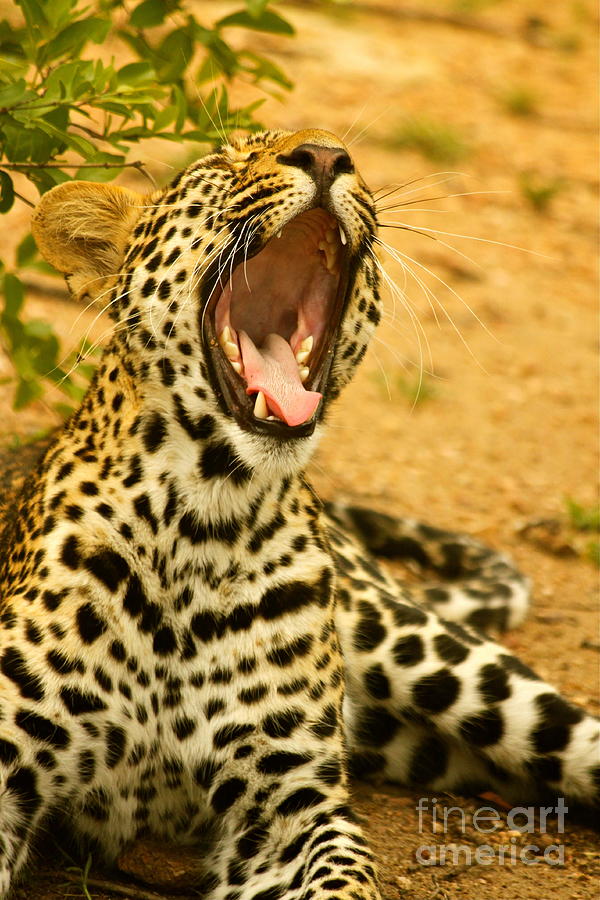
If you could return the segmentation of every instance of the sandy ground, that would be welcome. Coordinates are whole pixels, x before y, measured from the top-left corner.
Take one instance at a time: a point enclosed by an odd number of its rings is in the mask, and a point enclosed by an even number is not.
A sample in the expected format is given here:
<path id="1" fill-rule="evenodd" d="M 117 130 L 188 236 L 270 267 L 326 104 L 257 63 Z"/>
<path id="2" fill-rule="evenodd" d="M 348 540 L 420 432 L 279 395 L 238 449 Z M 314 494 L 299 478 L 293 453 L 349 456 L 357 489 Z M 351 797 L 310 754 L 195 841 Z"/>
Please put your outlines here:
<path id="1" fill-rule="evenodd" d="M 381 259 L 402 295 L 388 295 L 386 319 L 355 383 L 340 401 L 310 473 L 320 492 L 471 533 L 510 552 L 535 583 L 532 612 L 527 623 L 504 638 L 509 647 L 574 700 L 599 712 L 598 575 L 587 554 L 593 536 L 575 532 L 568 524 L 566 497 L 590 507 L 598 494 L 596 268 L 598 196 L 595 50 L 597 23 L 591 1 L 550 4 L 513 0 L 479 5 L 474 21 L 455 18 L 459 4 L 420 1 L 409 8 L 431 16 L 406 16 L 404 4 L 381 0 L 361 3 L 358 12 L 333 6 L 328 15 L 303 2 L 284 9 L 299 31 L 297 40 L 255 35 L 252 46 L 274 55 L 297 86 L 284 104 L 268 101 L 262 118 L 271 126 L 294 128 L 316 125 L 346 136 L 366 182 L 381 192 L 381 221 L 420 228 L 421 234 L 386 226 L 380 234 L 393 250 Z M 598 896 L 598 845 L 593 833 L 567 817 L 567 833 L 554 835 L 564 850 L 564 864 L 465 865 L 423 865 L 417 860 L 419 846 L 444 843 L 474 847 L 479 838 L 470 826 L 438 835 L 427 817 L 419 834 L 415 795 L 385 786 L 357 786 L 357 803 L 380 858 L 384 898 L 426 900 L 517 898 L 576 900 Z M 410 118 L 431 123 L 439 150 L 442 127 L 450 127 L 466 146 L 461 159 L 437 161 L 399 145 L 398 135 Z M 50 316 L 70 349 L 94 318 L 88 313 L 72 328 L 79 311 L 68 302 L 34 294 L 29 299 L 30 314 Z M 56 420 L 47 406 L 39 404 L 16 416 L 5 386 L 0 405 L 5 439 L 29 435 Z M 18 895 L 19 900 L 84 895 L 76 885 L 65 887 L 65 862 L 43 875 L 39 869 Z M 523 840 L 503 824 L 492 842 L 521 847 Z M 554 193 L 545 209 L 533 207 L 530 186 Z M 166 175 L 159 148 L 148 162 L 159 178 Z M 94 898 L 116 898 L 117 893 L 89 887 Z M 517 115 L 518 98 L 526 96 L 529 114 Z M 468 812 L 485 803 L 455 800 Z M 217 16 L 226 4 L 203 5 Z M 91 331 L 98 337 L 106 326 L 97 321 Z M 9 371 L 6 359 L 0 359 L 0 377 Z M 436 19 L 443 11 L 455 21 Z"/>

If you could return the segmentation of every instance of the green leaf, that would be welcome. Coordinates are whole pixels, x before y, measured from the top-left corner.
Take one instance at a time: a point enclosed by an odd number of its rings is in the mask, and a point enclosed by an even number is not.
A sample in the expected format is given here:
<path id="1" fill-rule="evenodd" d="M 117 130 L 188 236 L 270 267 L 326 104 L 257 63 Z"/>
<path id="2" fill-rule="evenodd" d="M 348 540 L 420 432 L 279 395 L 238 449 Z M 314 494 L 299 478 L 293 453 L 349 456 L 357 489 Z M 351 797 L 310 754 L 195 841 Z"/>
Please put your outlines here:
<path id="1" fill-rule="evenodd" d="M 16 104 L 36 97 L 35 93 L 28 90 L 25 79 L 21 78 L 14 82 L 4 87 L 0 88 L 0 107 L 8 108 Z"/>
<path id="2" fill-rule="evenodd" d="M 136 85 L 145 84 L 152 81 L 156 76 L 153 66 L 146 60 L 128 64 L 117 71 L 116 75 L 118 85 Z"/>
<path id="3" fill-rule="evenodd" d="M 188 106 L 184 91 L 177 85 L 173 85 L 172 96 L 176 106 L 177 114 L 174 129 L 178 135 L 183 129 L 188 112 Z"/>
<path id="4" fill-rule="evenodd" d="M 43 61 L 48 62 L 69 54 L 75 55 L 88 40 L 96 43 L 102 43 L 105 39 L 111 26 L 110 20 L 101 19 L 96 17 L 89 17 L 70 23 L 50 41 L 42 51 Z"/>
<path id="5" fill-rule="evenodd" d="M 0 22 L 0 57 L 14 57 L 22 59 L 25 55 L 23 45 L 26 39 L 26 29 L 22 28 L 16 28 L 14 22 L 10 23 L 5 19 Z M 0 61 L 3 69 L 7 60 L 3 58 Z"/>
<path id="6" fill-rule="evenodd" d="M 154 119 L 152 132 L 160 132 L 164 130 L 175 121 L 178 111 L 176 105 L 170 105 L 158 111 Z"/>
<path id="7" fill-rule="evenodd" d="M 78 403 L 82 401 L 86 392 L 86 388 L 75 383 L 71 380 L 64 380 L 62 379 L 57 382 L 57 385 L 66 396 Z"/>
<path id="8" fill-rule="evenodd" d="M 28 176 L 30 180 L 37 188 L 41 196 L 53 187 L 66 181 L 70 180 L 70 176 L 59 168 L 43 169 L 31 170 Z M 44 262 L 41 261 L 35 265 L 40 271 L 44 271 L 53 274 L 57 273 Z"/>
<path id="9" fill-rule="evenodd" d="M 75 410 L 74 407 L 66 403 L 57 402 L 53 404 L 53 408 L 65 419 L 69 417 Z"/>
<path id="10" fill-rule="evenodd" d="M 239 54 L 241 59 L 246 59 L 250 61 L 251 65 L 244 65 L 243 67 L 247 72 L 251 74 L 256 82 L 263 80 L 271 81 L 290 91 L 293 87 L 293 84 L 287 77 L 282 69 L 269 60 L 264 57 L 249 51 L 243 51 Z"/>
<path id="11" fill-rule="evenodd" d="M 103 152 L 99 152 L 88 158 L 87 162 L 98 163 L 98 168 L 88 167 L 77 172 L 74 177 L 89 181 L 104 182 L 112 180 L 120 174 L 120 168 L 125 162 L 125 156 Z M 108 163 L 112 164 L 110 168 L 100 165 L 103 163 Z"/>
<path id="12" fill-rule="evenodd" d="M 43 388 L 38 381 L 20 379 L 16 390 L 13 405 L 16 410 L 22 409 L 41 396 L 43 392 Z"/>
<path id="13" fill-rule="evenodd" d="M 169 10 L 167 4 L 161 0 L 144 0 L 134 8 L 130 18 L 130 24 L 135 28 L 144 28 L 153 27 L 162 24 Z"/>
<path id="14" fill-rule="evenodd" d="M 52 336 L 53 332 L 52 325 L 46 321 L 38 319 L 34 319 L 26 323 L 25 328 L 27 337 L 35 339 L 46 339 Z"/>
<path id="15" fill-rule="evenodd" d="M 228 44 L 214 32 L 197 27 L 195 31 L 195 36 L 207 49 L 211 56 L 205 60 L 197 76 L 197 81 L 201 83 L 208 80 L 214 80 L 219 71 L 231 78 L 239 70 L 238 57 Z"/>
<path id="16" fill-rule="evenodd" d="M 161 82 L 170 82 L 179 79 L 191 61 L 194 53 L 194 45 L 191 33 L 185 28 L 180 28 L 168 33 L 158 49 L 157 54 L 159 61 L 157 68 L 157 76 Z"/>
<path id="17" fill-rule="evenodd" d="M 86 138 L 80 136 L 56 126 L 45 118 L 38 120 L 38 127 L 47 134 L 56 138 L 57 143 L 61 143 L 62 147 L 68 146 L 80 153 L 85 159 L 91 158 L 96 152 L 95 146 Z"/>
<path id="18" fill-rule="evenodd" d="M 55 31 L 72 18 L 71 11 L 77 4 L 77 0 L 51 0 L 51 2 L 45 2 L 45 13 L 50 24 Z"/>
<path id="19" fill-rule="evenodd" d="M 0 214 L 8 212 L 12 207 L 14 203 L 14 189 L 12 179 L 8 174 L 0 169 Z"/>
<path id="20" fill-rule="evenodd" d="M 86 60 L 74 60 L 59 65 L 48 75 L 44 82 L 45 98 L 55 98 L 78 99 L 82 94 L 82 88 L 89 93 L 92 86 L 91 82 L 94 76 L 94 63 Z M 98 88 L 104 87 L 99 85 Z"/>
<path id="21" fill-rule="evenodd" d="M 3 289 L 4 297 L 4 311 L 3 316 L 12 319 L 17 319 L 24 303 L 24 293 L 23 284 L 17 276 L 11 273 L 6 273 L 4 277 Z"/>
<path id="22" fill-rule="evenodd" d="M 261 15 L 270 1 L 271 0 L 246 0 L 246 4 L 249 14 L 254 17 L 257 17 Z"/>
<path id="23" fill-rule="evenodd" d="M 28 233 L 18 245 L 16 253 L 16 260 L 18 268 L 27 266 L 33 262 L 37 255 L 37 247 L 32 234 Z"/>
<path id="24" fill-rule="evenodd" d="M 41 34 L 45 33 L 48 27 L 48 19 L 43 9 L 43 5 L 35 0 L 19 0 L 19 5 L 23 12 L 28 29 L 32 32 L 37 32 Z"/>
<path id="25" fill-rule="evenodd" d="M 238 26 L 250 29 L 258 30 L 291 36 L 295 34 L 293 26 L 285 19 L 278 14 L 271 10 L 263 10 L 262 12 L 253 14 L 242 10 L 229 15 L 219 20 L 216 24 L 218 28 L 233 26 Z"/>
<path id="26" fill-rule="evenodd" d="M 41 130 L 20 122 L 9 116 L 2 116 L 0 120 L 0 126 L 3 136 L 3 149 L 5 157 L 13 163 L 30 161 L 39 162 L 46 162 L 56 148 L 55 142 Z"/>
<path id="27" fill-rule="evenodd" d="M 105 110 L 114 114 L 122 117 L 126 120 L 133 118 L 134 114 L 133 108 L 122 103 L 107 99 L 95 101 L 94 108 Z"/>

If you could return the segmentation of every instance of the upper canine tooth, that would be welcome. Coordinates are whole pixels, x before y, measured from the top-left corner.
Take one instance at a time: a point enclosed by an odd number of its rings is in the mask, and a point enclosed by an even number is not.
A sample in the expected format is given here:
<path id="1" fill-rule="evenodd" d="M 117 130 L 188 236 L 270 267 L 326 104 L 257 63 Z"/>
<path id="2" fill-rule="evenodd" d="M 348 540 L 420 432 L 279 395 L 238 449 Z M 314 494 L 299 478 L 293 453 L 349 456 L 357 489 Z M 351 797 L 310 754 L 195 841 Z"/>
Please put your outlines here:
<path id="1" fill-rule="evenodd" d="M 314 344 L 314 339 L 313 335 L 308 335 L 300 344 L 299 350 L 305 351 L 304 350 L 311 352 Z"/>
<path id="2" fill-rule="evenodd" d="M 280 229 L 276 235 L 276 238 L 281 238 L 282 234 L 282 229 Z"/>
<path id="3" fill-rule="evenodd" d="M 347 244 L 347 239 L 344 231 L 341 225 L 339 225 L 339 231 L 340 239 L 342 244 L 345 245 Z"/>
<path id="4" fill-rule="evenodd" d="M 266 419 L 268 415 L 268 409 L 265 397 L 263 392 L 259 391 L 257 394 L 254 406 L 254 416 L 260 419 Z"/>
<path id="5" fill-rule="evenodd" d="M 311 350 L 299 350 L 296 354 L 296 359 L 299 364 L 305 363 L 308 359 L 310 355 Z"/>

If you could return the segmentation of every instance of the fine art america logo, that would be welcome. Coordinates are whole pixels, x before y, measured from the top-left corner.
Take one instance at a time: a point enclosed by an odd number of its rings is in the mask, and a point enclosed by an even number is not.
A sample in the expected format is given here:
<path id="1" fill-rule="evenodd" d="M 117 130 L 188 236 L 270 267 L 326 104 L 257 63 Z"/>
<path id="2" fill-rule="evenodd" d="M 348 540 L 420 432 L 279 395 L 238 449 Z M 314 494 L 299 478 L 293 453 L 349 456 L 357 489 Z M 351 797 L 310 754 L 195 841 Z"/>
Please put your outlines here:
<path id="1" fill-rule="evenodd" d="M 459 865 L 515 865 L 519 863 L 530 865 L 545 863 L 551 865 L 564 865 L 564 845 L 560 843 L 548 843 L 547 839 L 543 840 L 543 847 L 535 843 L 533 837 L 528 844 L 526 835 L 546 834 L 548 816 L 557 816 L 552 830 L 563 834 L 565 815 L 568 811 L 563 798 L 558 798 L 556 807 L 513 807 L 506 815 L 506 820 L 493 807 L 483 806 L 472 812 L 469 824 L 465 810 L 457 806 L 439 806 L 436 799 L 420 798 L 416 808 L 419 818 L 419 833 L 424 834 L 424 814 L 428 814 L 430 830 L 436 834 L 448 834 L 450 824 L 454 833 L 459 832 L 464 836 L 468 830 L 481 835 L 492 834 L 506 828 L 512 835 L 509 843 L 479 843 L 475 845 L 467 843 L 422 843 L 415 851 L 415 859 L 421 866 Z"/>

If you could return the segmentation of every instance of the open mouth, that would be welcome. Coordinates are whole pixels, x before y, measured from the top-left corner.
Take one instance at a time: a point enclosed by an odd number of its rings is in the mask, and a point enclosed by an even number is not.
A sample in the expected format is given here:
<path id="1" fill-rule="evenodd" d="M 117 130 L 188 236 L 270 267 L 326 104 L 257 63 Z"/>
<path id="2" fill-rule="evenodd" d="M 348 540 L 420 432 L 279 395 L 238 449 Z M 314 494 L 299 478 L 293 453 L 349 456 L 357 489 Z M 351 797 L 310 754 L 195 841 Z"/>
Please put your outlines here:
<path id="1" fill-rule="evenodd" d="M 238 252 L 225 284 L 223 272 L 216 282 L 207 278 L 210 294 L 203 325 L 207 340 L 210 362 L 222 402 L 244 429 L 268 433 L 286 438 L 306 436 L 314 430 L 325 391 L 348 286 L 349 258 L 346 235 L 335 217 L 322 208 L 313 208 L 292 219 L 252 257 Z"/>

